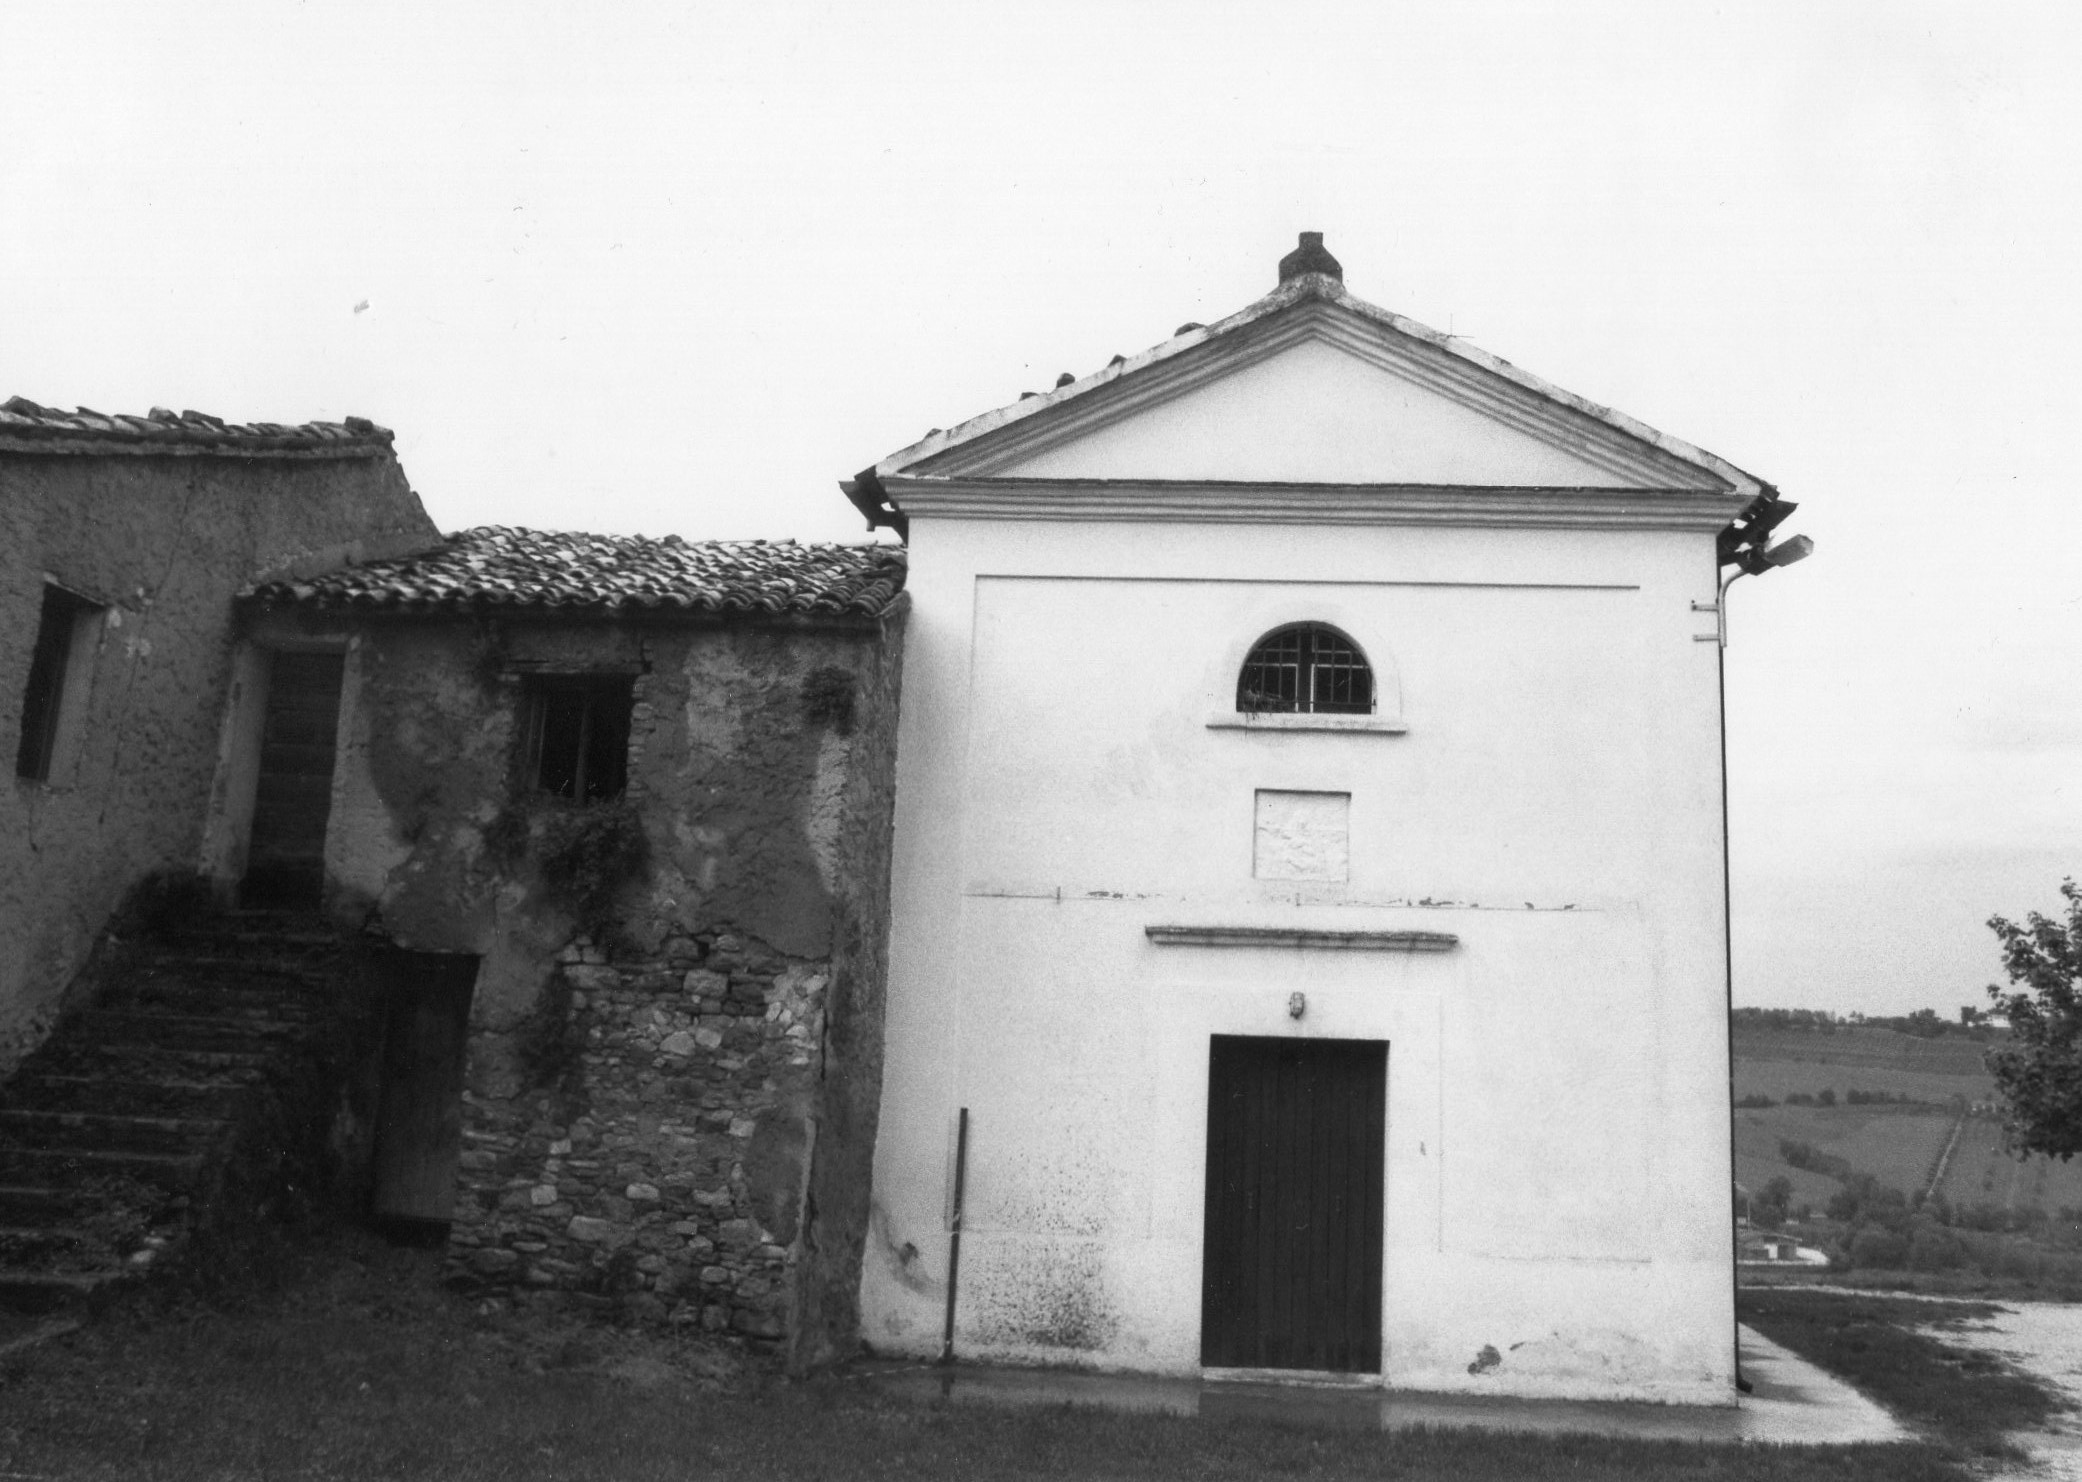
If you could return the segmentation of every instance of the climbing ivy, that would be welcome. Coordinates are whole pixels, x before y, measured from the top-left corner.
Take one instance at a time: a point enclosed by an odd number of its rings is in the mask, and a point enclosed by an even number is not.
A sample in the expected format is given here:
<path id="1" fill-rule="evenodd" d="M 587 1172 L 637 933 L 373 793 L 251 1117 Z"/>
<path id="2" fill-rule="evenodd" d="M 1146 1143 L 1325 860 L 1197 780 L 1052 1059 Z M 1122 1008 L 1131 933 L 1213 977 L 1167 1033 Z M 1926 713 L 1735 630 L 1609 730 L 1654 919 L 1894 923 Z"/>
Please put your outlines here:
<path id="1" fill-rule="evenodd" d="M 537 863 L 546 892 L 573 912 L 581 929 L 598 936 L 613 924 L 615 900 L 624 887 L 641 878 L 648 862 L 648 842 L 639 817 L 626 798 L 583 805 L 555 800 L 539 809 L 535 839 Z"/>

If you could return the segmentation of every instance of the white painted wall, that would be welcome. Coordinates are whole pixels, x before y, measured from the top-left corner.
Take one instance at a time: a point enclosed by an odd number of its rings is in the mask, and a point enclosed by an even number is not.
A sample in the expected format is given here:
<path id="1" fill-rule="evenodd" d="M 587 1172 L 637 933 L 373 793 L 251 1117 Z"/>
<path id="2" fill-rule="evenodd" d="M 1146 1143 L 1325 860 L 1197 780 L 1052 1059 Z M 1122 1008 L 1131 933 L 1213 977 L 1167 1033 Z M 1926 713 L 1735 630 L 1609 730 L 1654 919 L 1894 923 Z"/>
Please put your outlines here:
<path id="1" fill-rule="evenodd" d="M 1558 445 L 1551 431 L 1544 438 L 1511 426 L 1411 377 L 1401 365 L 1370 362 L 1324 340 L 1306 339 L 1137 414 L 993 471 L 1024 478 L 1132 478 L 1305 481 L 1520 486 L 1619 486 L 1627 482 L 1598 464 Z"/>
<path id="2" fill-rule="evenodd" d="M 1220 1033 L 1389 1040 L 1384 1317 L 1385 1383 L 1439 1390 L 1732 1401 L 1733 1352 L 1716 648 L 1694 637 L 1712 631 L 1713 539 L 1706 532 L 1026 522 L 914 517 L 875 1232 L 862 1271 L 863 1337 L 880 1352 L 926 1355 L 940 1346 L 956 1108 L 973 1114 L 957 1343 L 962 1356 L 1188 1374 L 1197 1370 L 1208 1036 Z M 1303 617 L 1335 623 L 1399 676 L 1405 734 L 1210 730 L 1209 716 L 1230 711 L 1242 653 L 1267 629 Z M 1262 789 L 1349 793 L 1349 858 L 1344 881 L 1253 878 L 1255 795 Z M 1151 923 L 1451 931 L 1457 950 L 1421 955 L 1152 946 Z M 1486 1345 L 1504 1360 L 1479 1376 L 1467 1368 Z M 1308 994 L 1306 1017 L 1287 1017 L 1292 991 Z"/>

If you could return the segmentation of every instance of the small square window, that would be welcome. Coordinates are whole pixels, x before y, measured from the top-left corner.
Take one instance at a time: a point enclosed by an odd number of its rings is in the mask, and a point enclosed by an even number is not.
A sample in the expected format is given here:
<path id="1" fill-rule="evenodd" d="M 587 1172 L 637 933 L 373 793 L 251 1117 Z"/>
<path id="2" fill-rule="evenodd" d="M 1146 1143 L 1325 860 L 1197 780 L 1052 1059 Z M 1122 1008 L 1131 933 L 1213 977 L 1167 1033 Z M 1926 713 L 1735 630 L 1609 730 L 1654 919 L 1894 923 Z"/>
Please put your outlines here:
<path id="1" fill-rule="evenodd" d="M 90 622 L 98 607 L 51 584 L 44 587 L 36 639 L 23 698 L 16 770 L 19 778 L 42 783 L 50 779 L 69 709 L 76 709 L 81 696 L 78 688 L 85 656 L 81 651 L 92 638 Z M 68 685 L 73 689 L 71 708 L 66 705 Z"/>
<path id="2" fill-rule="evenodd" d="M 558 676 L 533 679 L 528 685 L 525 776 L 530 785 L 580 804 L 619 796 L 625 790 L 634 680 L 626 676 Z"/>

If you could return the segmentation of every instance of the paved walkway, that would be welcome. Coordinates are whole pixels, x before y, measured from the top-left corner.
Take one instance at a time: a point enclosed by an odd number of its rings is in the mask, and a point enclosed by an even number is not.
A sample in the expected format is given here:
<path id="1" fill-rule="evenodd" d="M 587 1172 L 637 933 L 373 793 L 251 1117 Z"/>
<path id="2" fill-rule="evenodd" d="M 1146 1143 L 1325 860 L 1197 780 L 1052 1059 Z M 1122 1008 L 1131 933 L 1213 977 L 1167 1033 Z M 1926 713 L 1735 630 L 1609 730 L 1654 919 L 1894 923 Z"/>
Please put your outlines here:
<path id="1" fill-rule="evenodd" d="M 1116 1410 L 1295 1421 L 1327 1428 L 1401 1429 L 1423 1426 L 1557 1434 L 1584 1433 L 1648 1439 L 1823 1444 L 1896 1441 L 1909 1435 L 1888 1413 L 1853 1389 L 1747 1328 L 1741 1330 L 1742 1364 L 1754 1392 L 1728 1407 L 1619 1402 L 1529 1400 L 1388 1392 L 1372 1386 L 1288 1385 L 1092 1374 L 1070 1371 L 957 1365 L 950 1369 L 925 1366 L 869 1368 L 865 1377 L 884 1391 L 917 1399 L 1016 1405 L 1080 1405 Z"/>

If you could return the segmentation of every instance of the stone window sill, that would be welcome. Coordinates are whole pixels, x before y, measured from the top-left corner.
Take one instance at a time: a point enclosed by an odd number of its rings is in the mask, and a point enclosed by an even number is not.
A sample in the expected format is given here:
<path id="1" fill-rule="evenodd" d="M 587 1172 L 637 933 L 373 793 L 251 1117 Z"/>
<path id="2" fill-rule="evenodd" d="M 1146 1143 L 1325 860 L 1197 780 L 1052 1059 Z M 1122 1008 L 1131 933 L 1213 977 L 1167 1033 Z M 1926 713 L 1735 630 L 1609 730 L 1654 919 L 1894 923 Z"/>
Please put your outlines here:
<path id="1" fill-rule="evenodd" d="M 1225 730 L 1331 732 L 1370 734 L 1405 734 L 1409 728 L 1401 718 L 1376 715 L 1229 712 L 1217 712 L 1206 721 L 1207 728 Z"/>

